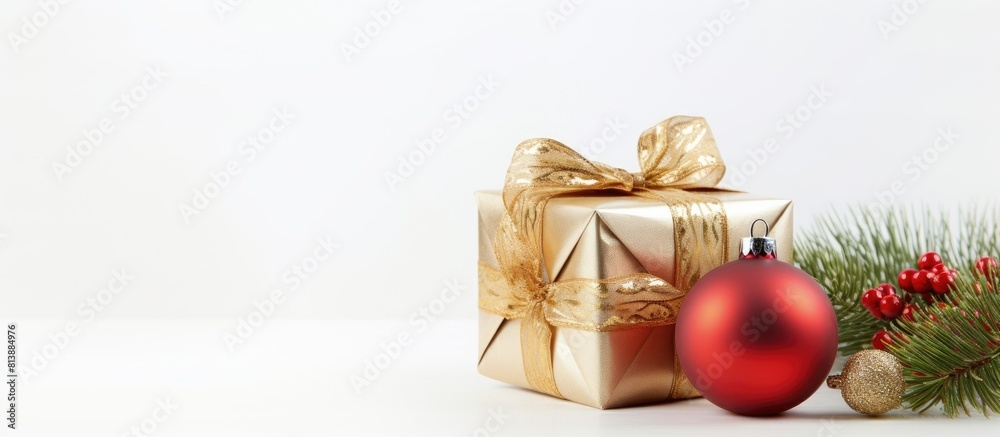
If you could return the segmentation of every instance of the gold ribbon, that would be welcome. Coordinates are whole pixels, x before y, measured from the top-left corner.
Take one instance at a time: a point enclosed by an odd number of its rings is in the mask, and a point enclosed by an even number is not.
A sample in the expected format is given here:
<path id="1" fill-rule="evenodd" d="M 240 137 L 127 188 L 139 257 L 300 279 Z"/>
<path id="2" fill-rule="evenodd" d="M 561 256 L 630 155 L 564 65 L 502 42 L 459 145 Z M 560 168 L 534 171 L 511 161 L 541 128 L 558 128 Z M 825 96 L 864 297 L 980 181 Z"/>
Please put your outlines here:
<path id="1" fill-rule="evenodd" d="M 518 145 L 509 167 L 503 191 L 503 200 L 507 212 L 501 220 L 493 243 L 500 271 L 480 263 L 479 307 L 483 310 L 511 319 L 521 319 L 521 341 L 523 362 L 528 382 L 535 390 L 562 397 L 555 383 L 552 356 L 552 325 L 592 331 L 606 331 L 643 326 L 660 326 L 674 323 L 683 296 L 702 275 L 725 262 L 728 233 L 725 213 L 720 201 L 713 197 L 683 190 L 715 187 L 726 170 L 704 118 L 676 116 L 662 122 L 642 133 L 637 146 L 641 173 L 633 173 L 598 162 L 589 161 L 565 145 L 550 139 L 529 139 Z M 554 196 L 591 191 L 625 191 L 665 202 L 671 210 L 675 245 L 675 282 L 671 284 L 649 273 L 638 273 L 616 278 L 546 281 L 543 275 L 541 246 L 542 216 L 547 201 Z M 677 382 L 682 377 L 675 377 L 674 393 L 678 392 Z"/>

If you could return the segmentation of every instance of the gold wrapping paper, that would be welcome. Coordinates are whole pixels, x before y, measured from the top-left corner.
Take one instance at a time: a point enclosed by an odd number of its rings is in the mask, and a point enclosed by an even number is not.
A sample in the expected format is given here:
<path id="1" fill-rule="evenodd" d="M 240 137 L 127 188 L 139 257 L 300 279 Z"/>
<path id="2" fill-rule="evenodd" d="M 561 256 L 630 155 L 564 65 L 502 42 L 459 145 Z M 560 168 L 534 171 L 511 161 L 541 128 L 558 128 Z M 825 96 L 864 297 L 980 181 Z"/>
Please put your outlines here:
<path id="1" fill-rule="evenodd" d="M 673 322 L 684 294 L 703 273 L 738 255 L 738 238 L 727 237 L 745 235 L 752 221 L 762 217 L 772 225 L 772 233 L 789 258 L 791 247 L 791 203 L 739 193 L 699 188 L 714 186 L 724 170 L 707 127 L 702 119 L 679 117 L 661 123 L 643 134 L 639 147 L 642 173 L 634 174 L 586 160 L 553 140 L 529 140 L 519 145 L 503 192 L 477 192 L 480 222 L 480 372 L 488 377 L 600 408 L 610 408 L 699 395 L 678 369 L 673 346 Z"/>

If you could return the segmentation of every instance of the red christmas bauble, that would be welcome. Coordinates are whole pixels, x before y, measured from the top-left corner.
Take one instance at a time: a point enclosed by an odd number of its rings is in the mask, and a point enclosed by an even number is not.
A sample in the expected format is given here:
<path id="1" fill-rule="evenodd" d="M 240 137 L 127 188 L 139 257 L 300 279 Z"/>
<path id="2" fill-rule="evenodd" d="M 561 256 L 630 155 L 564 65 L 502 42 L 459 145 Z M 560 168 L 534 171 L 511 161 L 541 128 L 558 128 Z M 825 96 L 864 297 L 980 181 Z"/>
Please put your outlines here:
<path id="1" fill-rule="evenodd" d="M 676 326 L 676 343 L 678 356 L 682 369 L 700 393 L 715 405 L 737 414 L 757 416 L 778 414 L 794 407 L 808 398 L 823 384 L 832 367 L 838 347 L 837 321 L 833 307 L 823 288 L 808 274 L 773 257 L 754 255 L 755 250 L 744 248 L 742 258 L 714 269 L 699 280 L 688 293 L 681 307 Z M 751 240 L 770 240 L 772 252 L 774 239 L 744 239 L 744 247 Z"/>

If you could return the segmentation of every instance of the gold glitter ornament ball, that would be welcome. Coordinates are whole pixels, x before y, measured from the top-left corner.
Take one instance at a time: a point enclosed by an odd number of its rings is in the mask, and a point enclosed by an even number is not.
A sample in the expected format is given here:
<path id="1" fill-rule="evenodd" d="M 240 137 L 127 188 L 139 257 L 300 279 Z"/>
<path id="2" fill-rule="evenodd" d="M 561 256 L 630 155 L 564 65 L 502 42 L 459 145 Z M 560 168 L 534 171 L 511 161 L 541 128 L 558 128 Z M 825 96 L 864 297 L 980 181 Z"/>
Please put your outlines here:
<path id="1" fill-rule="evenodd" d="M 877 416 L 897 408 L 901 405 L 902 396 L 905 390 L 905 383 L 902 376 L 902 367 L 898 360 L 888 352 L 872 349 L 857 352 L 848 359 L 840 375 L 830 376 L 827 380 L 827 385 L 831 388 L 840 389 L 847 404 L 855 411 L 868 415 Z"/>

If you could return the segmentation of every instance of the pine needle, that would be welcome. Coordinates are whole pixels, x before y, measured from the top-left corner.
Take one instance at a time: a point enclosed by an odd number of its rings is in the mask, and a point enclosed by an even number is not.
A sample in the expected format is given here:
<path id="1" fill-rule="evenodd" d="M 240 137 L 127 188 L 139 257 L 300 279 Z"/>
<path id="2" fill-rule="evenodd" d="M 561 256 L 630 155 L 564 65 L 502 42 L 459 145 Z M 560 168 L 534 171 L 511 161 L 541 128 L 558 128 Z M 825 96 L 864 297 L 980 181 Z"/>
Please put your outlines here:
<path id="1" fill-rule="evenodd" d="M 813 229 L 796 239 L 795 263 L 826 288 L 837 314 L 840 334 L 840 352 L 846 356 L 871 347 L 872 335 L 881 330 L 888 331 L 894 340 L 888 349 L 905 365 L 904 377 L 908 388 L 903 400 L 907 407 L 922 413 L 940 404 L 945 414 L 952 417 L 962 414 L 1000 412 L 1000 294 L 1000 278 L 973 274 L 975 261 L 984 256 L 996 257 L 1000 234 L 1000 207 L 990 206 L 951 212 L 932 212 L 927 209 L 896 207 L 876 214 L 863 208 L 851 208 L 847 215 L 831 214 L 821 217 Z M 918 296 L 910 302 L 918 307 L 914 322 L 901 318 L 891 321 L 876 319 L 860 304 L 862 292 L 883 283 L 896 284 L 897 275 L 904 269 L 915 268 L 917 258 L 927 251 L 937 251 L 949 267 L 958 271 L 955 290 L 950 293 L 947 304 L 927 304 Z"/>

